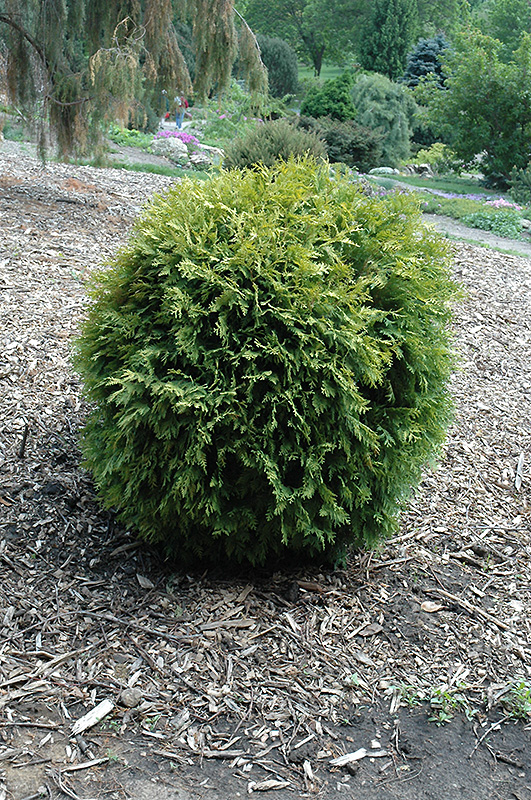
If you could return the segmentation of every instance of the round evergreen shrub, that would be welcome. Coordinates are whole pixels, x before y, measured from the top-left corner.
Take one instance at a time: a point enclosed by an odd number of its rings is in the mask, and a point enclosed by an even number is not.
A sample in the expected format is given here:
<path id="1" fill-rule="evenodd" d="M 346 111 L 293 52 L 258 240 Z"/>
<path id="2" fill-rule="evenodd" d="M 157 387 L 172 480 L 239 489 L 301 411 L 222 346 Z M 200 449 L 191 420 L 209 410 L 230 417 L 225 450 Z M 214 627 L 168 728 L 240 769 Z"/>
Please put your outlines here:
<path id="1" fill-rule="evenodd" d="M 300 111 L 302 115 L 317 118 L 327 116 L 342 121 L 356 118 L 356 108 L 352 101 L 351 93 L 353 78 L 350 72 L 346 71 L 338 77 L 325 81 L 323 85 L 311 86 L 305 94 Z"/>
<path id="2" fill-rule="evenodd" d="M 355 168 L 363 172 L 367 172 L 379 164 L 382 156 L 381 143 L 382 138 L 379 133 L 359 125 L 351 119 L 343 122 L 326 117 L 317 119 L 309 117 L 299 117 L 298 126 L 313 133 L 324 143 L 328 160 L 332 163 L 342 163 Z"/>
<path id="3" fill-rule="evenodd" d="M 103 503 L 148 540 L 161 543 L 182 561 L 232 559 L 239 562 L 271 563 L 287 556 L 333 558 L 348 545 L 372 544 L 394 530 L 400 504 L 443 439 L 451 408 L 447 385 L 452 366 L 448 329 L 450 300 L 455 296 L 444 241 L 423 227 L 416 202 L 407 196 L 369 197 L 343 177 L 332 177 L 327 166 L 309 158 L 255 170 L 222 172 L 207 182 L 186 180 L 155 199 L 137 223 L 129 242 L 94 282 L 92 300 L 77 345 L 76 361 L 92 405 L 81 445 Z"/>
<path id="4" fill-rule="evenodd" d="M 297 157 L 309 154 L 316 157 L 325 157 L 326 149 L 324 145 L 316 135 L 291 124 L 285 119 L 262 121 L 242 136 L 234 140 L 225 150 L 224 166 L 228 168 L 245 168 L 260 164 L 271 167 L 278 159 L 286 160 L 291 156 Z"/>
<path id="5" fill-rule="evenodd" d="M 296 94 L 299 88 L 297 55 L 291 46 L 285 41 L 279 38 L 258 34 L 257 39 L 259 44 L 262 60 L 268 70 L 268 84 L 270 93 L 274 97 L 281 98 L 289 94 Z"/>

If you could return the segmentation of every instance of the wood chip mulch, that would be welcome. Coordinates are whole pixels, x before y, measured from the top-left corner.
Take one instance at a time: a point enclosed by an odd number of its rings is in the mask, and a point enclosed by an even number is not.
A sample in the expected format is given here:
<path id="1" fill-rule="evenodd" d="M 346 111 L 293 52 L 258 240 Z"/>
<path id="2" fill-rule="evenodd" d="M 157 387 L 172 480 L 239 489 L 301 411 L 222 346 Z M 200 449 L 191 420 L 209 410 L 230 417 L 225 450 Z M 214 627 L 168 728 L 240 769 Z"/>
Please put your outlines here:
<path id="1" fill-rule="evenodd" d="M 440 465 L 428 473 L 404 514 L 400 533 L 378 552 L 355 555 L 343 570 L 224 577 L 183 573 L 121 528 L 98 506 L 89 477 L 80 466 L 76 439 L 86 411 L 69 359 L 69 347 L 86 303 L 84 279 L 125 241 L 132 221 L 153 192 L 166 189 L 172 180 L 161 176 L 59 164 L 42 165 L 19 148 L 3 143 L 0 153 L 0 585 L 0 760 L 38 759 L 38 745 L 9 755 L 9 725 L 42 725 L 37 740 L 44 741 L 47 726 L 69 726 L 105 699 L 112 701 L 101 725 L 122 732 L 139 730 L 152 750 L 175 760 L 225 758 L 243 776 L 253 758 L 270 770 L 273 781 L 292 781 L 294 768 L 307 789 L 313 774 L 294 760 L 268 768 L 270 754 L 305 746 L 326 733 L 329 745 L 314 756 L 331 759 L 342 754 L 335 727 L 360 703 L 377 699 L 394 711 L 411 696 L 432 698 L 434 689 L 463 696 L 480 721 L 488 706 L 503 703 L 512 685 L 531 681 L 529 459 L 531 455 L 531 260 L 455 243 L 455 277 L 466 288 L 466 299 L 456 307 L 454 328 L 462 363 L 452 382 L 458 411 Z M 63 756 L 70 767 L 92 761 L 80 734 L 72 735 Z"/>

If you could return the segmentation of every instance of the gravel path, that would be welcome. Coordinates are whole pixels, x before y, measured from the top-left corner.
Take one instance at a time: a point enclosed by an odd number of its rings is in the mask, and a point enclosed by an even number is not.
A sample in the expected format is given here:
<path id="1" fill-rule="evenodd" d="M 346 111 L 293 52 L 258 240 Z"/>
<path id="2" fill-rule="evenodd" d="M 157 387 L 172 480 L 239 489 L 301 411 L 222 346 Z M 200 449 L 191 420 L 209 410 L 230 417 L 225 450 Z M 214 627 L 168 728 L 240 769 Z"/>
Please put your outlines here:
<path id="1" fill-rule="evenodd" d="M 448 216 L 425 214 L 423 216 L 426 222 L 437 230 L 449 236 L 450 238 L 477 244 L 504 252 L 509 252 L 531 258 L 531 238 L 524 234 L 525 238 L 522 241 L 504 238 L 483 230 L 475 228 L 470 228 Z"/>

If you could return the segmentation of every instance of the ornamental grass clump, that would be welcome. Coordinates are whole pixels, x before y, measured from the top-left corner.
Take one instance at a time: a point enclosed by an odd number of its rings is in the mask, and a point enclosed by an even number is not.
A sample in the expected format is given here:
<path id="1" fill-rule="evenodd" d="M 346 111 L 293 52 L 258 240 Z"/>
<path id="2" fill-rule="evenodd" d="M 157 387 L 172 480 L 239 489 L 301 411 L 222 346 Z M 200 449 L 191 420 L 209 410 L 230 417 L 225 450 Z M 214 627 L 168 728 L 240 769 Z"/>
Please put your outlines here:
<path id="1" fill-rule="evenodd" d="M 84 454 L 103 502 L 149 541 L 160 542 L 183 562 L 228 560 L 275 565 L 285 557 L 335 559 L 349 545 L 372 545 L 394 530 L 399 506 L 444 438 L 451 406 L 447 385 L 453 364 L 448 329 L 450 300 L 457 294 L 449 276 L 448 255 L 441 238 L 424 228 L 415 202 L 409 196 L 369 197 L 346 179 L 331 176 L 328 167 L 309 158 L 251 170 L 222 172 L 204 184 L 187 180 L 155 199 L 138 221 L 131 239 L 95 282 L 92 301 L 77 344 L 77 364 L 93 407 L 83 434 Z"/>

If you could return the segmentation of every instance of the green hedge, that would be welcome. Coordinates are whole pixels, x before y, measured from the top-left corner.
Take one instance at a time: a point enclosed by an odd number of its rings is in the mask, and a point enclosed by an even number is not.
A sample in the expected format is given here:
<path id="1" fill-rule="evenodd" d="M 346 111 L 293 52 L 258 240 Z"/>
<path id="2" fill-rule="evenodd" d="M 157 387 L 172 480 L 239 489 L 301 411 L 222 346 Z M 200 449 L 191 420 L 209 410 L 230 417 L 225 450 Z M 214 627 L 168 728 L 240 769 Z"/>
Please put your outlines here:
<path id="1" fill-rule="evenodd" d="M 257 170 L 225 172 L 202 184 L 187 179 L 153 202 L 138 221 L 130 241 L 94 282 L 92 303 L 77 343 L 76 362 L 93 405 L 81 442 L 103 503 L 148 540 L 159 541 L 183 562 L 226 559 L 262 565 L 292 555 L 333 559 L 349 544 L 370 545 L 393 531 L 401 501 L 419 479 L 421 469 L 443 441 L 451 407 L 447 386 L 452 364 L 448 330 L 450 300 L 455 296 L 444 242 L 423 227 L 416 204 L 409 197 L 369 198 L 346 179 L 331 176 L 328 167 L 308 158 Z"/>

